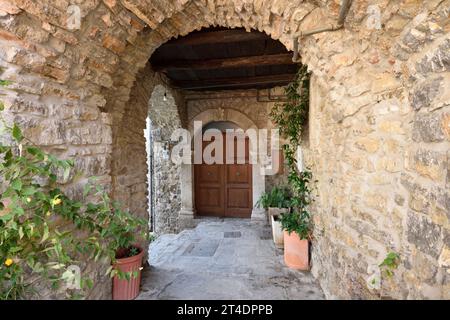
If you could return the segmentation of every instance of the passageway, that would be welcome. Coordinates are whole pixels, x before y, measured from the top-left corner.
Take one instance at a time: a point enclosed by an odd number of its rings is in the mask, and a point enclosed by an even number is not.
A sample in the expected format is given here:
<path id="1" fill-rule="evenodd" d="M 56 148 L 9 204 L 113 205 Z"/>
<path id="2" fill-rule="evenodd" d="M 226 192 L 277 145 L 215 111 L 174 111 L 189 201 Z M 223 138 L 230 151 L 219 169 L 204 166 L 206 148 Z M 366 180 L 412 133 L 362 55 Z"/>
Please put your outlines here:
<path id="1" fill-rule="evenodd" d="M 323 299 L 323 293 L 311 274 L 289 269 L 284 265 L 282 251 L 275 247 L 271 237 L 271 231 L 265 223 L 239 219 L 214 219 L 202 219 L 195 229 L 186 230 L 178 234 L 168 234 L 161 236 L 149 246 L 149 260 L 150 266 L 143 272 L 142 292 L 138 299 L 208 299 L 212 300 L 227 299 Z"/>

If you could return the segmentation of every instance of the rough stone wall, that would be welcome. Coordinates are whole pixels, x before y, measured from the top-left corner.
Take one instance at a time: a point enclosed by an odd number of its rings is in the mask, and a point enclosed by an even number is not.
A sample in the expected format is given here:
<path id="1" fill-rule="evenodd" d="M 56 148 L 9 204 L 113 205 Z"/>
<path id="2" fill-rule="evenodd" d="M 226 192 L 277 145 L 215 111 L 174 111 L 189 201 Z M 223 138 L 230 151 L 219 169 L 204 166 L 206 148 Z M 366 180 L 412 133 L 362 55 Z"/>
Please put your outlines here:
<path id="1" fill-rule="evenodd" d="M 313 244 L 313 270 L 329 297 L 360 298 L 374 298 L 379 294 L 396 298 L 422 299 L 427 298 L 446 299 L 450 298 L 449 233 L 450 204 L 449 183 L 449 78 L 449 19 L 450 1 L 411 1 L 402 5 L 390 2 L 381 5 L 383 29 L 375 32 L 362 28 L 355 40 L 350 29 L 333 39 L 325 35 L 306 41 L 302 51 L 304 59 L 311 62 L 313 75 L 309 146 L 305 147 L 307 161 L 313 168 L 318 191 L 315 207 L 315 238 Z M 372 267 L 378 265 L 390 250 L 400 253 L 402 262 L 394 277 L 383 281 L 381 292 L 368 292 L 365 282 Z"/>
<path id="2" fill-rule="evenodd" d="M 304 148 L 305 157 L 318 181 L 318 196 L 314 210 L 316 225 L 313 246 L 313 271 L 329 297 L 354 298 L 377 298 L 377 293 L 367 291 L 365 284 L 369 265 L 380 263 L 389 249 L 401 253 L 402 263 L 395 276 L 384 284 L 383 294 L 398 298 L 449 298 L 449 125 L 449 1 L 367 0 L 353 2 L 344 29 L 313 36 L 301 41 L 302 61 L 314 72 L 317 92 L 312 108 L 309 145 Z M 147 202 L 138 203 L 145 193 L 143 181 L 135 175 L 137 169 L 145 180 L 145 148 L 143 139 L 124 149 L 120 143 L 137 137 L 145 126 L 144 116 L 130 133 L 119 128 L 132 125 L 133 111 L 130 102 L 139 86 L 138 72 L 149 72 L 144 68 L 153 51 L 169 39 L 206 26 L 242 27 L 263 31 L 292 49 L 292 38 L 301 31 L 336 22 L 340 1 L 234 0 L 207 1 L 197 0 L 94 0 L 78 1 L 82 15 L 81 30 L 68 30 L 67 24 L 69 0 L 0 0 L 0 55 L 1 77 L 15 82 L 9 89 L 3 90 L 9 114 L 26 127 L 25 134 L 36 142 L 63 156 L 75 155 L 77 165 L 85 169 L 80 185 L 91 175 L 100 175 L 103 182 L 111 185 L 115 195 L 142 213 Z M 380 29 L 374 29 L 370 13 L 369 5 L 376 5 L 381 15 Z M 136 155 L 140 150 L 135 171 L 123 163 L 126 153 Z M 98 287 L 95 297 L 109 297 L 107 289 Z M 75 193 L 80 189 L 78 184 L 70 187 Z"/>
<path id="3" fill-rule="evenodd" d="M 150 99 L 149 114 L 152 124 L 153 155 L 154 155 L 153 169 L 154 177 L 153 175 L 154 188 L 153 193 L 155 216 L 155 230 L 156 234 L 173 233 L 180 231 L 178 218 L 181 208 L 181 166 L 173 163 L 170 158 L 173 146 L 177 143 L 171 141 L 171 136 L 174 130 L 182 127 L 179 109 L 180 111 L 185 109 L 183 98 L 175 92 L 175 97 L 170 93 L 174 90 L 169 90 L 159 84 L 154 90 Z"/>

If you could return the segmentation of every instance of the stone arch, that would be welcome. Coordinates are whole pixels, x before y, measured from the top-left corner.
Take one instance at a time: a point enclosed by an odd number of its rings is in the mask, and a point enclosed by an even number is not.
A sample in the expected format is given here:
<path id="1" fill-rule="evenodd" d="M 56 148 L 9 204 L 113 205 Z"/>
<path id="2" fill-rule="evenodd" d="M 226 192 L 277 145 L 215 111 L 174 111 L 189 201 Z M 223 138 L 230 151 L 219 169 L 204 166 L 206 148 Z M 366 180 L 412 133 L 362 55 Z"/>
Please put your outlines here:
<path id="1" fill-rule="evenodd" d="M 171 162 L 167 157 L 170 153 L 171 146 L 170 136 L 173 130 L 182 126 L 182 121 L 181 111 L 184 107 L 184 102 L 180 94 L 167 85 L 167 81 L 163 75 L 153 73 L 147 68 L 147 72 L 142 72 L 136 81 L 136 85 L 130 94 L 131 99 L 125 104 L 125 108 L 117 119 L 113 129 L 113 159 L 111 175 L 112 179 L 112 190 L 114 198 L 122 203 L 131 211 L 140 216 L 148 218 L 148 183 L 147 179 L 148 167 L 146 155 L 146 140 L 143 133 L 146 128 L 146 118 L 150 118 L 153 124 L 155 142 L 154 147 L 155 156 L 158 160 L 155 164 L 157 169 L 164 166 L 166 174 L 173 176 L 171 182 L 158 187 L 158 202 L 155 207 L 158 219 L 151 222 L 158 225 L 157 232 L 172 232 L 177 231 L 176 218 L 172 212 L 178 213 L 180 207 L 179 202 L 179 168 L 172 166 Z M 167 206 L 173 206 L 175 210 L 167 210 Z M 163 173 L 163 171 L 158 170 L 158 177 Z M 168 214 L 158 214 L 164 211 Z M 155 181 L 163 181 L 156 178 Z"/>
<path id="2" fill-rule="evenodd" d="M 107 99 L 107 110 L 121 110 L 123 102 L 114 98 L 118 96 L 115 89 L 118 85 L 123 88 L 124 98 L 126 100 L 134 84 L 134 79 L 148 63 L 149 58 L 156 49 L 172 38 L 183 36 L 200 29 L 215 26 L 230 28 L 244 28 L 248 31 L 255 30 L 265 33 L 275 40 L 279 40 L 289 50 L 293 50 L 293 38 L 299 35 L 301 30 L 314 28 L 318 26 L 331 25 L 336 21 L 340 6 L 331 6 L 319 7 L 315 1 L 291 1 L 287 2 L 278 0 L 255 0 L 236 2 L 232 0 L 218 1 L 188 1 L 181 3 L 165 3 L 161 6 L 155 5 L 150 0 L 134 1 L 123 1 L 124 6 L 149 26 L 147 28 L 142 25 L 137 29 L 140 31 L 133 30 L 132 42 L 127 44 L 128 39 L 112 37 L 110 46 L 114 48 L 114 43 L 120 43 L 124 46 L 120 51 L 126 54 L 117 62 L 118 72 L 110 77 L 111 89 L 104 87 L 103 92 L 105 97 L 115 97 L 111 100 Z M 309 65 L 310 57 L 306 55 L 302 57 L 302 62 Z M 157 22 L 152 22 L 155 16 L 158 16 Z M 317 51 L 316 55 L 312 62 L 317 61 Z M 307 52 L 302 46 L 302 53 Z M 102 14 L 98 13 L 99 19 Z M 315 65 L 310 68 L 314 70 Z"/>
<path id="3" fill-rule="evenodd" d="M 195 115 L 189 120 L 188 124 L 188 128 L 192 135 L 194 135 L 198 132 L 194 132 L 194 128 L 193 125 L 194 121 L 201 121 L 205 125 L 211 122 L 216 121 L 229 121 L 234 123 L 244 130 L 251 129 L 258 129 L 254 121 L 241 111 L 230 109 L 211 108 L 203 111 Z"/>
<path id="4" fill-rule="evenodd" d="M 395 298 L 448 297 L 448 286 L 444 288 L 441 281 L 448 270 L 448 210 L 447 151 L 449 147 L 448 112 L 449 64 L 448 1 L 354 1 L 343 29 L 307 37 L 300 43 L 301 58 L 315 74 L 315 83 L 320 89 L 309 120 L 313 127 L 314 149 L 305 152 L 305 158 L 318 181 L 319 196 L 315 204 L 317 234 L 313 246 L 313 269 L 328 296 L 344 298 L 375 296 L 364 288 L 367 266 L 378 264 L 389 250 L 397 250 L 408 263 L 408 279 L 395 279 L 388 294 Z M 68 30 L 66 23 L 68 2 L 12 0 L 1 6 L 0 63 L 3 78 L 15 82 L 4 93 L 5 106 L 13 117 L 25 128 L 24 134 L 61 156 L 73 157 L 86 176 L 99 175 L 104 183 L 112 186 L 114 197 L 124 202 L 138 214 L 145 214 L 135 200 L 146 192 L 146 184 L 127 161 L 126 155 L 135 155 L 135 166 L 145 167 L 144 154 L 137 154 L 145 148 L 142 136 L 150 93 L 141 84 L 159 81 L 147 62 L 154 49 L 170 39 L 207 26 L 241 27 L 263 31 L 292 50 L 292 39 L 299 31 L 324 26 L 336 21 L 339 7 L 336 1 L 230 0 L 210 0 L 156 1 L 152 0 L 84 1 L 80 3 L 82 18 L 80 30 Z M 382 13 L 380 30 L 367 25 L 367 5 L 378 5 Z M 423 279 L 423 263 L 438 270 L 435 278 Z M 79 185 L 66 186 L 76 195 L 82 193 Z M 431 284 L 421 289 L 415 278 Z M 426 193 L 432 204 L 416 197 Z M 437 218 L 430 214 L 430 208 L 436 208 Z"/>

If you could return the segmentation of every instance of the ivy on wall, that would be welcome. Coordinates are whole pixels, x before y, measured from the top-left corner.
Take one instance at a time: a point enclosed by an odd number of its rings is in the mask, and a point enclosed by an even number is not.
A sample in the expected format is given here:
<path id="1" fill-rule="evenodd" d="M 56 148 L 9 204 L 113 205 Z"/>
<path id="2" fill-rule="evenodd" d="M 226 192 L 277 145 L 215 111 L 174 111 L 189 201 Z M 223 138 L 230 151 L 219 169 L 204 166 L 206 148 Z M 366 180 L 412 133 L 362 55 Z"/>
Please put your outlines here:
<path id="1" fill-rule="evenodd" d="M 297 74 L 293 82 L 284 89 L 287 97 L 286 102 L 275 105 L 271 111 L 270 116 L 275 125 L 279 128 L 281 136 L 289 141 L 282 146 L 289 171 L 288 176 L 288 181 L 293 194 L 291 205 L 293 209 L 291 212 L 282 215 L 281 219 L 282 227 L 290 233 L 295 232 L 299 235 L 301 239 L 308 239 L 311 235 L 311 216 L 309 210 L 309 206 L 312 201 L 310 183 L 313 175 L 309 169 L 299 170 L 297 165 L 296 150 L 300 144 L 303 131 L 308 119 L 310 74 L 307 69 L 307 66 L 302 65 Z"/>

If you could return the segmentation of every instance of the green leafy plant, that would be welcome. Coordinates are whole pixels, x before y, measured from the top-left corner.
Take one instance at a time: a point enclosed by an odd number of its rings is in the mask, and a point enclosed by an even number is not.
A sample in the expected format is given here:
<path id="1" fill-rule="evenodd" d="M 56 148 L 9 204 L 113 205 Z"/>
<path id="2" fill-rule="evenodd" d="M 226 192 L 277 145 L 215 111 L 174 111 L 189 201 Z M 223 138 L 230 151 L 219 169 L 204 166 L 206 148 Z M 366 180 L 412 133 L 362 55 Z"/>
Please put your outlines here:
<path id="1" fill-rule="evenodd" d="M 17 124 L 8 125 L 1 114 L 5 105 L 0 102 L 0 118 L 2 139 L 10 142 L 0 144 L 0 299 L 19 299 L 36 293 L 36 286 L 46 282 L 55 290 L 61 289 L 61 286 L 73 277 L 68 267 L 78 264 L 82 261 L 97 261 L 102 258 L 109 259 L 113 263 L 120 248 L 130 249 L 130 253 L 135 253 L 133 246 L 139 236 L 145 237 L 146 221 L 133 216 L 128 212 L 121 210 L 119 204 L 111 201 L 103 188 L 90 182 L 86 187 L 84 197 L 96 199 L 94 202 L 78 201 L 68 198 L 58 186 L 61 180 L 67 182 L 74 165 L 73 159 L 61 160 L 35 146 L 25 137 Z M 74 292 L 70 290 L 64 291 L 71 297 L 82 297 L 86 290 L 93 286 L 93 280 L 87 277 L 81 277 L 81 291 Z M 0 81 L 0 85 L 9 85 L 8 81 Z M 107 270 L 111 275 L 115 274 L 112 267 Z"/>
<path id="2" fill-rule="evenodd" d="M 308 118 L 309 102 L 309 91 L 310 75 L 307 70 L 307 67 L 303 65 L 299 70 L 294 81 L 286 87 L 285 91 L 287 98 L 286 102 L 275 105 L 270 114 L 272 120 L 279 129 L 281 134 L 284 138 L 288 139 L 288 143 L 283 145 L 283 149 L 289 170 L 288 177 L 288 181 L 292 190 L 292 199 L 291 203 L 293 208 L 291 212 L 283 214 L 281 218 L 282 228 L 290 233 L 297 232 L 302 240 L 311 237 L 311 217 L 309 211 L 309 206 L 313 200 L 311 195 L 312 191 L 310 185 L 312 178 L 312 174 L 310 170 L 306 169 L 301 172 L 298 170 L 297 161 L 295 156 L 296 150 L 301 141 L 302 132 Z"/>
<path id="3" fill-rule="evenodd" d="M 292 82 L 285 88 L 286 102 L 276 104 L 270 113 L 272 119 L 279 129 L 281 135 L 289 139 L 292 146 L 295 147 L 300 143 L 303 130 L 308 118 L 309 104 L 309 94 L 310 74 L 307 70 L 307 66 L 302 65 L 299 70 L 293 82 Z"/>
<path id="4" fill-rule="evenodd" d="M 383 274 L 388 277 L 392 277 L 393 275 L 394 269 L 395 271 L 398 267 L 400 262 L 400 257 L 398 253 L 394 252 L 389 252 L 386 257 L 379 266 Z"/>
<path id="5" fill-rule="evenodd" d="M 291 193 L 288 187 L 274 187 L 268 192 L 264 192 L 256 204 L 256 206 L 266 209 L 270 207 L 279 208 L 289 208 L 291 205 Z"/>
<path id="6" fill-rule="evenodd" d="M 393 277 L 395 271 L 398 267 L 401 261 L 399 253 L 393 252 L 389 252 L 384 259 L 378 266 L 379 267 L 375 269 L 371 268 L 373 273 L 366 279 L 366 284 L 368 289 L 377 291 L 380 299 L 390 298 L 389 296 L 385 296 L 384 293 L 386 287 L 382 285 L 385 279 L 388 279 Z"/>
<path id="7" fill-rule="evenodd" d="M 310 226 L 309 219 L 310 217 L 308 211 L 299 212 L 294 210 L 293 212 L 282 214 L 280 220 L 283 230 L 286 230 L 290 234 L 293 232 L 297 233 L 300 239 L 308 239 L 310 235 Z"/>
<path id="8" fill-rule="evenodd" d="M 112 201 L 107 193 L 102 186 L 95 185 L 94 183 L 90 183 L 85 186 L 84 195 L 100 199 L 102 200 L 97 203 L 88 203 L 84 212 L 84 217 L 88 218 L 93 217 L 95 228 L 93 234 L 104 241 L 101 252 L 109 257 L 113 265 L 116 259 L 134 256 L 140 253 L 141 249 L 137 246 L 139 239 L 144 240 L 152 240 L 147 231 L 147 220 L 133 216 L 130 212 L 122 210 L 120 203 L 116 201 Z M 125 273 L 118 270 L 112 266 L 107 270 L 112 276 L 116 275 L 121 278 L 130 279 L 130 273 Z"/>

